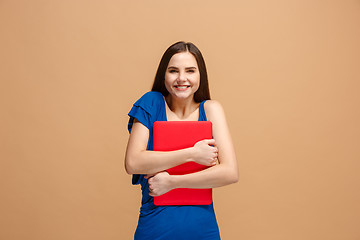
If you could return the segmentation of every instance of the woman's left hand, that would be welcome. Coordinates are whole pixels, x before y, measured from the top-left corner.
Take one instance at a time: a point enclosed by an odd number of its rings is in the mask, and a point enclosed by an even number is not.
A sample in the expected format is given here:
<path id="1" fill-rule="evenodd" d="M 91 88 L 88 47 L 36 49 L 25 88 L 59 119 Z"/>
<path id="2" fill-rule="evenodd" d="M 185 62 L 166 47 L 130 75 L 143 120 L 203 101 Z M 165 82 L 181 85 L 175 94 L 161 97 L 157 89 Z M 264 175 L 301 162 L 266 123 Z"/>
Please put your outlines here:
<path id="1" fill-rule="evenodd" d="M 173 189 L 174 189 L 172 182 L 172 177 L 168 172 L 164 171 L 165 172 L 160 172 L 154 175 L 146 175 L 145 178 L 148 179 L 149 187 L 149 195 L 153 197 L 162 195 Z"/>

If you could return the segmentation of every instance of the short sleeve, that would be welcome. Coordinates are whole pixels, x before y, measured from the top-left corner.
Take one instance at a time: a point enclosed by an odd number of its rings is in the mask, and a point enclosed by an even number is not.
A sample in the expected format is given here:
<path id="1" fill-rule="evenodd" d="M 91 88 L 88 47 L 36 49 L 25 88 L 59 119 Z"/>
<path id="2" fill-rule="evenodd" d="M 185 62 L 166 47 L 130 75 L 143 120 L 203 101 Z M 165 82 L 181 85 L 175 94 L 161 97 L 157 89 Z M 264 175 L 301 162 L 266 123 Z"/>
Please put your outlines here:
<path id="1" fill-rule="evenodd" d="M 161 104 L 163 100 L 163 95 L 159 92 L 152 91 L 146 93 L 139 99 L 134 103 L 128 115 L 129 117 L 128 130 L 130 134 L 135 118 L 145 126 L 149 129 L 149 137 L 147 149 L 152 151 L 152 128 L 153 122 L 157 120 L 161 111 Z M 141 181 L 144 180 L 144 175 L 134 174 L 132 180 L 132 184 L 137 185 L 135 184 L 140 184 Z"/>
<path id="2" fill-rule="evenodd" d="M 138 99 L 133 105 L 133 106 L 128 114 L 130 118 L 128 124 L 128 130 L 130 134 L 134 121 L 135 118 L 150 130 L 151 130 L 152 126 L 152 124 L 155 118 L 159 111 L 159 101 L 162 97 L 162 94 L 158 92 L 153 91 L 145 93 L 140 99 Z"/>
<path id="3" fill-rule="evenodd" d="M 149 129 L 150 129 L 151 120 L 150 117 L 150 113 L 147 111 L 142 107 L 134 104 L 129 113 L 128 114 L 130 118 L 128 124 L 128 130 L 130 134 L 135 118 L 145 126 Z"/>

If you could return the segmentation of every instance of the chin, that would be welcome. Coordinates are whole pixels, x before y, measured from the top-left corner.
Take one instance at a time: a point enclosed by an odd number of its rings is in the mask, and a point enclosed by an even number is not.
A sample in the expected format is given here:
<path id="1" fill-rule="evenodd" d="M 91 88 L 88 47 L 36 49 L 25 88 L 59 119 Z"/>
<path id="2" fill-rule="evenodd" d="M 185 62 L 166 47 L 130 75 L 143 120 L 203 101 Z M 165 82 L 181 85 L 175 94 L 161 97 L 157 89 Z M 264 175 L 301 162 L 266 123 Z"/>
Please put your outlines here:
<path id="1" fill-rule="evenodd" d="M 171 94 L 173 98 L 174 97 L 180 99 L 185 99 L 192 98 L 194 97 L 194 93 L 182 93 L 176 92 Z"/>

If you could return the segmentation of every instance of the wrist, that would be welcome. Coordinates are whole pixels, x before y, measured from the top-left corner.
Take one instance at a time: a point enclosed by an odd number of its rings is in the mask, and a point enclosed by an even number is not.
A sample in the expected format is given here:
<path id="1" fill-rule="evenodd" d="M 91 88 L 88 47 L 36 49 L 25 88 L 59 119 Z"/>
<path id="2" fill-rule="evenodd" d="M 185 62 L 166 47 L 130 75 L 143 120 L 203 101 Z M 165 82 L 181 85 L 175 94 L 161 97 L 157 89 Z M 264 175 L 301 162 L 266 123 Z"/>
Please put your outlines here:
<path id="1" fill-rule="evenodd" d="M 172 190 L 173 189 L 180 188 L 180 181 L 181 175 L 169 175 L 171 176 L 170 181 Z"/>
<path id="2" fill-rule="evenodd" d="M 194 162 L 195 148 L 193 147 L 192 147 L 185 149 L 186 151 L 186 155 L 185 162 Z"/>

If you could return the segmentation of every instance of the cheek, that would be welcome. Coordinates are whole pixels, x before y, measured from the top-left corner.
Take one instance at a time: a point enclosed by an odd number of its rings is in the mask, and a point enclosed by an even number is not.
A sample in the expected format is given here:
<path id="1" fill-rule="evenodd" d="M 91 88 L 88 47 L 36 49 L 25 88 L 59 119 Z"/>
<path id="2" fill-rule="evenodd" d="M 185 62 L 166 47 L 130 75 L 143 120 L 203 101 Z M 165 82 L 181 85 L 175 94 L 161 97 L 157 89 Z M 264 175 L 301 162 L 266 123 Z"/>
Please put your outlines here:
<path id="1" fill-rule="evenodd" d="M 195 92 L 199 90 L 200 86 L 200 76 L 198 80 L 197 79 L 195 86 L 196 84 L 196 88 Z"/>
<path id="2" fill-rule="evenodd" d="M 165 82 L 164 80 L 165 86 L 170 86 L 171 85 L 171 81 L 167 78 L 165 78 Z"/>
<path id="3" fill-rule="evenodd" d="M 172 84 L 175 79 L 176 81 L 176 76 L 175 76 L 171 74 L 166 73 L 164 77 L 165 79 L 165 83 L 170 85 L 171 84 Z"/>
<path id="4" fill-rule="evenodd" d="M 196 76 L 193 80 L 193 85 L 199 87 L 200 85 L 200 76 Z"/>
<path id="5" fill-rule="evenodd" d="M 172 81 L 168 78 L 165 76 L 165 82 L 164 80 L 165 87 L 168 91 L 169 93 L 172 85 Z"/>

